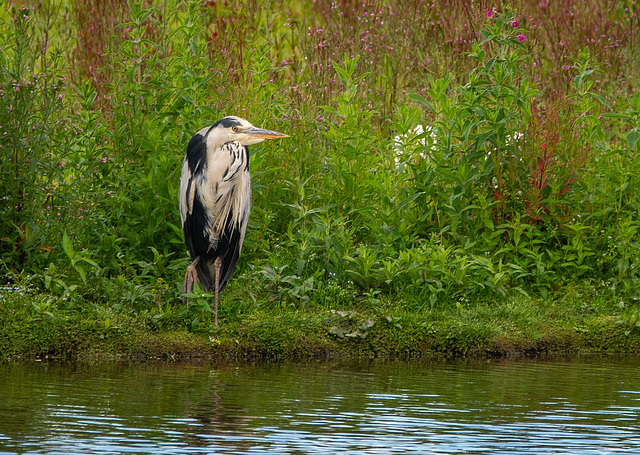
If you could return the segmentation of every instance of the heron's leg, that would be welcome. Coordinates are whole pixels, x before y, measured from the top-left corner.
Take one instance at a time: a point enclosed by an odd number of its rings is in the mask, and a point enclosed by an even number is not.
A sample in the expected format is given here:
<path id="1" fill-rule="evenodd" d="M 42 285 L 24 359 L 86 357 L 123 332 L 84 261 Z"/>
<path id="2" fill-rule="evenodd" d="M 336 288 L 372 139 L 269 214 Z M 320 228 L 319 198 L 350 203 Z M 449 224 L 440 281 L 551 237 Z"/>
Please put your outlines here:
<path id="1" fill-rule="evenodd" d="M 215 279 L 215 283 L 214 294 L 215 298 L 214 307 L 214 323 L 217 328 L 218 325 L 218 315 L 219 293 L 219 287 L 220 275 L 221 265 L 222 259 L 219 257 L 214 260 Z"/>
<path id="2" fill-rule="evenodd" d="M 195 259 L 187 268 L 183 285 L 183 294 L 189 293 L 193 290 L 193 285 L 197 280 L 197 273 L 196 266 L 200 260 L 200 256 L 197 256 Z M 187 311 L 189 308 L 189 302 L 187 297 L 183 297 L 183 302 L 187 304 Z"/>

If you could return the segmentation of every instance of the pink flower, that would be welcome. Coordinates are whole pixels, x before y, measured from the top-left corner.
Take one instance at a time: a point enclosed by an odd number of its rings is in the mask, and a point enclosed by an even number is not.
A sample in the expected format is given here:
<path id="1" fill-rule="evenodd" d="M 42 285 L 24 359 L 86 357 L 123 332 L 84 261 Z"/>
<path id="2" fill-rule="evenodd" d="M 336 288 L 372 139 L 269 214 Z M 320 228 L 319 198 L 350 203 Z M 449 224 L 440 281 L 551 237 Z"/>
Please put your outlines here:
<path id="1" fill-rule="evenodd" d="M 520 42 L 524 42 L 525 40 L 525 35 L 518 35 L 518 41 Z"/>
<path id="2" fill-rule="evenodd" d="M 515 28 L 517 28 L 519 25 L 518 21 L 514 20 L 512 23 L 512 26 Z"/>
<path id="3" fill-rule="evenodd" d="M 487 16 L 489 17 L 493 17 L 493 14 L 491 10 L 487 10 L 486 13 Z"/>

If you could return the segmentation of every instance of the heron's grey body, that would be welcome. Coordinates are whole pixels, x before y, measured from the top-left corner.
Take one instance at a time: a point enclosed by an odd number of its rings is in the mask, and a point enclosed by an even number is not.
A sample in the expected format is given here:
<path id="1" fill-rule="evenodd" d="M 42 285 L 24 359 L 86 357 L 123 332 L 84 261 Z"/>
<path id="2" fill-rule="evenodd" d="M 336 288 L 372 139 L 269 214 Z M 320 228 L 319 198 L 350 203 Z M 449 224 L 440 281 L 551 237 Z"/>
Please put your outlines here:
<path id="1" fill-rule="evenodd" d="M 249 153 L 247 147 L 235 142 L 216 144 L 215 137 L 209 134 L 216 125 L 201 130 L 190 140 L 183 165 L 180 184 L 180 209 L 184 235 L 193 262 L 199 255 L 201 259 L 196 267 L 200 282 L 207 292 L 213 287 L 215 275 L 214 264 L 216 258 L 221 257 L 222 261 L 219 292 L 223 290 L 226 284 L 233 274 L 239 257 L 246 230 L 251 202 L 251 185 L 249 169 Z"/>
<path id="2" fill-rule="evenodd" d="M 255 128 L 246 120 L 236 117 L 225 117 L 211 126 L 204 128 L 194 135 L 188 145 L 182 168 L 179 193 L 179 201 L 183 232 L 192 262 L 185 277 L 184 293 L 190 292 L 196 277 L 207 292 L 213 288 L 216 297 L 215 320 L 217 325 L 218 295 L 225 287 L 235 270 L 243 244 L 251 205 L 251 184 L 248 145 L 257 143 L 266 139 L 287 137 L 281 133 Z"/>

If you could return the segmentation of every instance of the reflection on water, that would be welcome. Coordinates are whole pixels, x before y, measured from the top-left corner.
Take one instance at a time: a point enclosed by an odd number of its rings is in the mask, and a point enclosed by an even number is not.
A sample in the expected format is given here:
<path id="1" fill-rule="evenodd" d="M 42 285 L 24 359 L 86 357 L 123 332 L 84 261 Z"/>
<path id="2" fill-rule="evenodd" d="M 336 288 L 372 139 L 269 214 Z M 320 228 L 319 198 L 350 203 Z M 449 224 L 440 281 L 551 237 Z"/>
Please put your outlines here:
<path id="1" fill-rule="evenodd" d="M 224 366 L 181 364 L 111 364 L 98 366 L 30 364 L 26 365 L 0 365 L 0 453 L 149 453 L 153 454 L 256 453 L 467 453 L 513 454 L 570 453 L 575 454 L 640 453 L 640 360 L 605 360 L 570 362 L 503 361 L 452 363 L 350 362 Z"/>

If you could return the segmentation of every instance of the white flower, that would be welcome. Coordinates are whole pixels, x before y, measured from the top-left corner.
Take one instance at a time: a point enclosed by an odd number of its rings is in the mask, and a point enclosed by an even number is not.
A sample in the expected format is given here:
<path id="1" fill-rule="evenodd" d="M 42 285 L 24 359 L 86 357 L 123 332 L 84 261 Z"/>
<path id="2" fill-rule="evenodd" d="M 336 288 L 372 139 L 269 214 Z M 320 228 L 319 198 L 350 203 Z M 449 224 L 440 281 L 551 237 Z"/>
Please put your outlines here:
<path id="1" fill-rule="evenodd" d="M 513 135 L 507 135 L 506 138 L 506 142 L 507 144 L 518 143 L 524 136 L 524 134 L 520 132 L 514 132 Z"/>
<path id="2" fill-rule="evenodd" d="M 432 152 L 436 150 L 437 142 L 437 128 L 430 126 L 425 126 L 418 124 L 413 129 L 409 130 L 406 134 L 395 136 L 393 145 L 393 149 L 395 153 L 395 163 L 397 168 L 402 163 L 410 162 L 417 148 L 427 148 Z M 430 156 L 424 151 L 420 151 L 419 156 L 428 161 Z M 424 135 L 425 132 L 429 134 Z"/>

